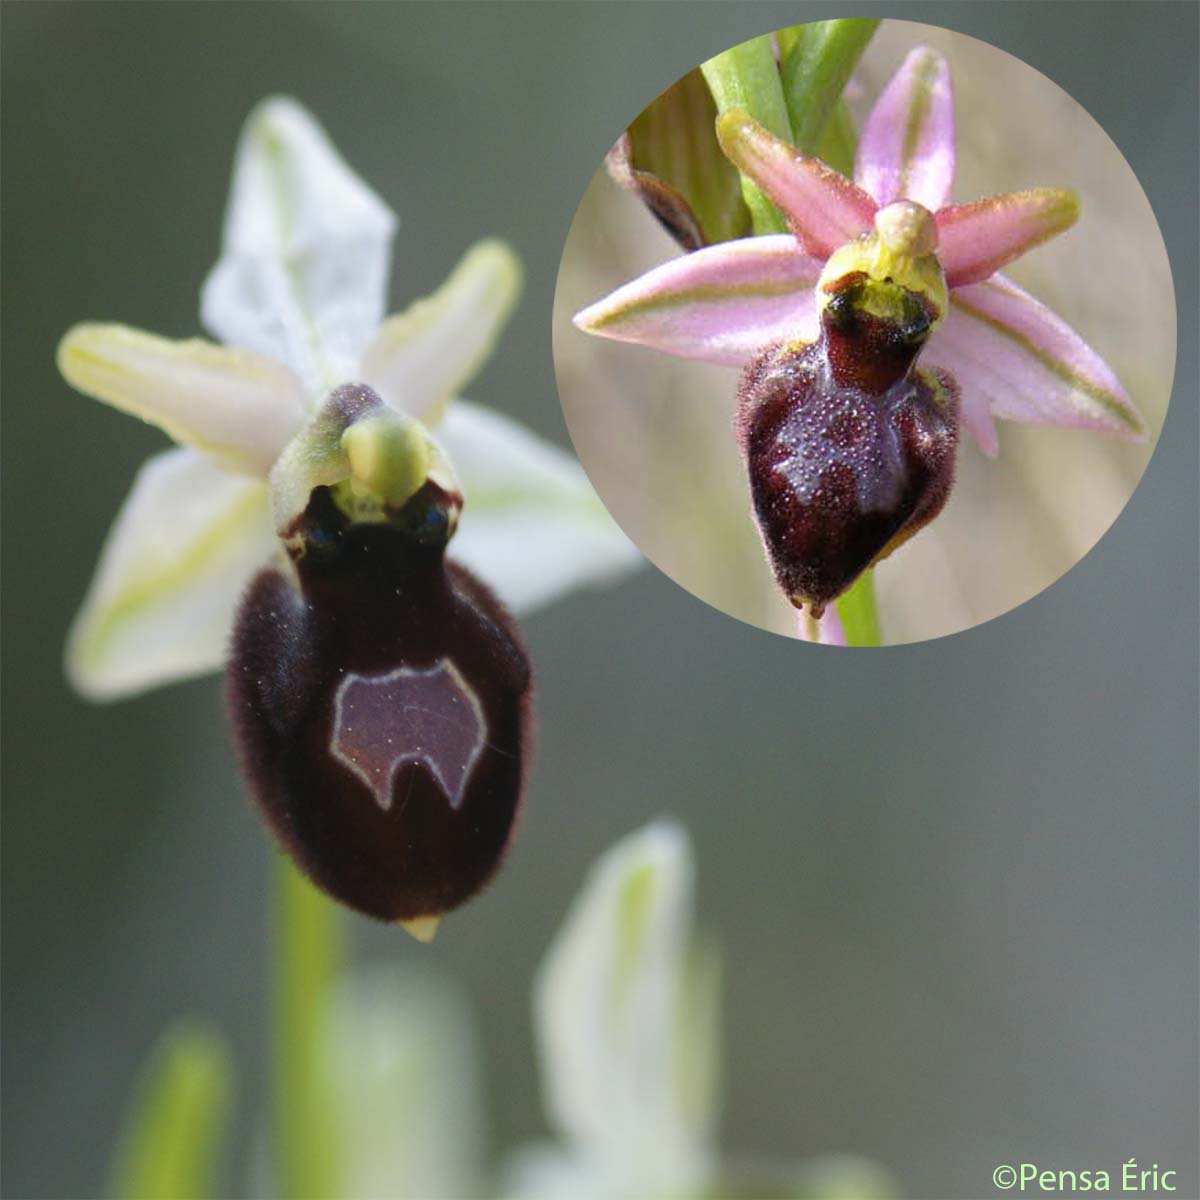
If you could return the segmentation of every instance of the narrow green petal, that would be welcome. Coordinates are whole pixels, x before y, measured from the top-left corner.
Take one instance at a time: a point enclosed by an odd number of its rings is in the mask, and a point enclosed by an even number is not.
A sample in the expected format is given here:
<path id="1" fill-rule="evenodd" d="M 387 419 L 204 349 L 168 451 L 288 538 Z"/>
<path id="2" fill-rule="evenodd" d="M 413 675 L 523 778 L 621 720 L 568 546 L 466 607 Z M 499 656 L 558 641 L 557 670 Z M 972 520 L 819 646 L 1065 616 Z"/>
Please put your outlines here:
<path id="1" fill-rule="evenodd" d="M 939 235 L 938 254 L 951 289 L 985 280 L 1005 265 L 1074 225 L 1080 214 L 1079 198 L 1073 190 L 1060 188 L 1039 188 L 982 199 L 938 210 L 935 217 Z"/>
<path id="2" fill-rule="evenodd" d="M 175 341 L 117 324 L 86 323 L 74 326 L 60 342 L 56 359 L 63 377 L 77 390 L 160 427 L 176 441 L 203 451 L 229 469 L 264 479 L 281 450 L 303 420 L 305 409 L 299 380 L 279 362 L 251 351 L 219 346 L 201 339 Z"/>
<path id="3" fill-rule="evenodd" d="M 784 139 L 778 138 L 746 112 L 732 108 L 722 114 L 717 123 L 717 136 L 726 154 L 753 180 L 783 213 L 803 252 L 825 259 L 838 248 L 871 228 L 877 206 L 868 194 L 817 159 L 801 155 Z"/>
<path id="4" fill-rule="evenodd" d="M 394 408 L 431 424 L 439 419 L 444 405 L 470 381 L 487 360 L 519 297 L 522 279 L 521 263 L 507 243 L 489 238 L 471 247 L 436 293 L 419 300 L 402 313 L 386 319 L 367 350 L 362 363 L 362 378 Z"/>

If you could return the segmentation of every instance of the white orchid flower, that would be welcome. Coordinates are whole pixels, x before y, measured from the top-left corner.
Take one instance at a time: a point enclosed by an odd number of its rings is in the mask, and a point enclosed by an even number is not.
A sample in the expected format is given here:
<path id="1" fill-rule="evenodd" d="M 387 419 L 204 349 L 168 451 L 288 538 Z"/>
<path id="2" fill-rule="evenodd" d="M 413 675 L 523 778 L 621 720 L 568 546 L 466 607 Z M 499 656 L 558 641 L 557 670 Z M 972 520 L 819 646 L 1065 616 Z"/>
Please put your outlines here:
<path id="1" fill-rule="evenodd" d="M 693 862 L 687 834 L 674 822 L 660 821 L 618 842 L 596 863 L 541 966 L 534 999 L 545 1106 L 562 1145 L 528 1148 L 512 1166 L 512 1193 L 523 1196 L 622 1197 L 670 1197 L 695 1195 L 710 1178 L 716 1091 L 718 970 L 713 948 L 691 937 Z"/>
<path id="2" fill-rule="evenodd" d="M 554 1144 L 536 1144 L 519 1149 L 507 1166 L 505 1196 L 513 1200 L 689 1200 L 773 1196 L 795 1200 L 895 1200 L 895 1180 L 875 1163 L 848 1153 L 800 1160 L 722 1155 L 716 1137 L 720 1076 L 720 972 L 717 948 L 693 929 L 694 862 L 689 836 L 677 822 L 661 819 L 619 841 L 596 862 L 543 961 L 534 986 L 534 1015 L 545 1109 L 560 1140 Z"/>
<path id="3" fill-rule="evenodd" d="M 526 612 L 579 584 L 612 577 L 638 561 L 636 552 L 608 516 L 572 457 L 503 416 L 455 398 L 484 363 L 519 294 L 520 266 L 511 249 L 495 239 L 473 245 L 437 292 L 384 320 L 394 215 L 343 161 L 315 119 L 293 99 L 269 98 L 246 122 L 237 153 L 220 259 L 203 286 L 201 321 L 224 345 L 198 339 L 174 341 L 112 323 L 73 327 L 58 348 L 61 373 L 78 390 L 157 425 L 181 445 L 153 456 L 142 468 L 111 532 L 92 584 L 68 640 L 67 671 L 80 691 L 96 700 L 116 698 L 221 667 L 237 598 L 252 575 L 278 548 L 269 508 L 267 479 L 275 462 L 333 388 L 349 382 L 367 383 L 393 410 L 437 432 L 434 453 L 456 466 L 466 504 L 450 556 L 480 574 L 512 608 Z"/>

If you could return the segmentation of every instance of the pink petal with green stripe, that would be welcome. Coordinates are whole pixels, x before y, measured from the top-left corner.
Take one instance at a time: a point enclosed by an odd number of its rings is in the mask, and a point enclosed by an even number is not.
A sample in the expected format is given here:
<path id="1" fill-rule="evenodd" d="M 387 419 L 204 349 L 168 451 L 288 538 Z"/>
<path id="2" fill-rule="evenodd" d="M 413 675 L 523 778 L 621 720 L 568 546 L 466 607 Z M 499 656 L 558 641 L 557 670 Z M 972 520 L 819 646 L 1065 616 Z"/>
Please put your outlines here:
<path id="1" fill-rule="evenodd" d="M 876 102 L 862 132 L 856 157 L 855 180 L 882 207 L 902 198 L 912 200 L 934 212 L 943 205 L 952 187 L 955 164 L 955 139 L 952 86 L 949 66 L 943 56 L 923 45 L 912 50 Z"/>
<path id="2" fill-rule="evenodd" d="M 1079 216 L 1078 197 L 1069 189 L 1046 188 L 1006 194 L 940 210 L 935 216 L 939 236 L 937 253 L 951 288 L 982 281 L 1003 266 L 1073 225 Z"/>
<path id="3" fill-rule="evenodd" d="M 1145 437 L 1144 422 L 1108 364 L 1062 319 L 1002 275 L 954 291 L 946 318 L 925 350 L 926 362 L 950 368 L 961 386 L 964 405 L 984 399 L 993 416 L 1025 422 L 1097 430 L 1139 441 Z"/>
<path id="4" fill-rule="evenodd" d="M 785 340 L 812 341 L 817 335 L 817 322 L 813 289 L 824 263 L 801 253 L 791 235 L 773 235 L 728 242 L 696 251 L 654 269 L 577 314 L 573 323 L 585 332 L 648 347 L 680 357 L 741 367 L 768 345 Z"/>
<path id="5" fill-rule="evenodd" d="M 872 228 L 876 204 L 866 192 L 818 160 L 805 157 L 786 142 L 774 136 L 744 112 L 732 109 L 717 120 L 717 135 L 724 153 L 745 175 L 749 176 L 783 213 L 803 252 L 824 259 L 840 246 Z"/>

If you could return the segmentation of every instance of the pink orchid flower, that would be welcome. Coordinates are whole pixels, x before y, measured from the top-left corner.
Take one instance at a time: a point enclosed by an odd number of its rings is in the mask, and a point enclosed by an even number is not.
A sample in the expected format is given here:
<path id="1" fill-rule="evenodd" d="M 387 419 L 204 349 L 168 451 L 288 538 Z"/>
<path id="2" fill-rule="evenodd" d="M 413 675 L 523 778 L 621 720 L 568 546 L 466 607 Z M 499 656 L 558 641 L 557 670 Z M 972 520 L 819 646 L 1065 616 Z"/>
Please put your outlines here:
<path id="1" fill-rule="evenodd" d="M 956 162 L 950 67 L 938 52 L 922 46 L 911 51 L 876 103 L 860 137 L 853 183 L 814 158 L 805 157 L 740 112 L 726 112 L 717 123 L 724 153 L 759 186 L 786 218 L 790 233 L 746 238 L 704 248 L 654 269 L 577 314 L 574 324 L 587 332 L 717 364 L 744 367 L 772 346 L 817 339 L 823 277 L 831 279 L 834 255 L 841 250 L 839 276 L 851 265 L 888 270 L 925 263 L 921 289 L 942 309 L 921 354 L 922 365 L 948 372 L 960 392 L 960 419 L 984 454 L 992 458 L 999 450 L 994 418 L 1089 429 L 1137 440 L 1146 436 L 1142 419 L 1107 363 L 1056 314 L 998 272 L 1001 267 L 1071 226 L 1078 217 L 1078 200 L 1069 189 L 1034 189 L 947 207 Z"/>

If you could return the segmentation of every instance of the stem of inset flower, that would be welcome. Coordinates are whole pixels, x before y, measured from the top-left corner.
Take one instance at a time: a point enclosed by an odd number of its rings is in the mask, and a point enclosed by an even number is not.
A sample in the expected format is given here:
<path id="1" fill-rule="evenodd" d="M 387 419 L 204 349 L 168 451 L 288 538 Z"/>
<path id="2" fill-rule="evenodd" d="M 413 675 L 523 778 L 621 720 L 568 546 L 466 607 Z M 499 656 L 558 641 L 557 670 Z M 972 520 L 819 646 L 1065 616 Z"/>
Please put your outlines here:
<path id="1" fill-rule="evenodd" d="M 820 159 L 848 178 L 852 178 L 857 137 L 851 116 L 844 101 L 839 100 L 826 124 L 817 153 Z"/>
<path id="2" fill-rule="evenodd" d="M 850 18 L 811 23 L 779 31 L 776 36 L 782 61 L 777 62 L 771 37 L 763 36 L 735 46 L 700 66 L 719 111 L 742 109 L 777 136 L 793 143 L 806 155 L 822 154 L 836 170 L 848 175 L 852 172 L 856 136 L 841 98 L 843 89 L 880 22 L 874 19 Z M 872 572 L 867 570 L 836 603 L 849 646 L 878 646 L 880 641 Z M 756 236 L 787 231 L 782 215 L 744 174 L 741 182 Z"/>
<path id="3" fill-rule="evenodd" d="M 338 1195 L 339 1167 L 330 1094 L 329 1064 L 326 1060 L 325 1018 L 331 985 L 341 966 L 343 955 L 342 913 L 281 855 L 276 872 L 276 922 L 272 1034 L 271 1129 L 275 1192 L 283 1200 L 330 1200 Z"/>
<path id="4" fill-rule="evenodd" d="M 809 23 L 778 31 L 777 38 L 781 59 L 779 69 L 795 147 L 805 155 L 817 155 L 846 176 L 852 174 L 856 136 L 841 94 L 880 22 L 876 19 L 847 18 Z M 866 571 L 836 603 L 848 646 L 879 646 L 880 638 L 872 571 Z"/>
<path id="5" fill-rule="evenodd" d="M 816 155 L 823 147 L 823 138 L 843 91 L 863 52 L 880 23 L 878 19 L 845 18 L 810 23 L 781 30 L 777 35 L 781 58 L 779 70 L 784 98 L 789 116 L 793 144 L 805 155 Z M 829 163 L 845 174 L 850 164 Z"/>
<path id="6" fill-rule="evenodd" d="M 720 114 L 731 109 L 742 109 L 779 138 L 790 139 L 791 128 L 772 43 L 770 36 L 762 36 L 730 48 L 700 66 Z M 786 232 L 787 226 L 781 214 L 750 179 L 742 175 L 743 196 L 750 211 L 754 234 L 761 235 Z"/>
<path id="7" fill-rule="evenodd" d="M 866 570 L 856 581 L 848 591 L 835 601 L 837 612 L 842 622 L 847 645 L 854 647 L 873 647 L 881 644 L 875 595 L 873 570 Z"/>

